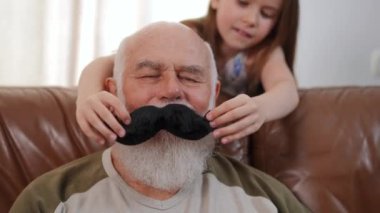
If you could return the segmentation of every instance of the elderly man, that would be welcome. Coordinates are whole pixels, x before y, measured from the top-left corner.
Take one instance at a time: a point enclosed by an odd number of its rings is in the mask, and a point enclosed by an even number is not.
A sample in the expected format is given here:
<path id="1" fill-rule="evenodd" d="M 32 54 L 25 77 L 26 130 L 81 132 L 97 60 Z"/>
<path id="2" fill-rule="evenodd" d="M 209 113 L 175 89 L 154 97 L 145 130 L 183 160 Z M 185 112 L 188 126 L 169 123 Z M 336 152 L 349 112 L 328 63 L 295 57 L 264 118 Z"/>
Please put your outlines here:
<path id="1" fill-rule="evenodd" d="M 152 137 L 139 145 L 125 145 L 118 143 L 103 152 L 91 155 L 73 162 L 46 174 L 37 179 L 26 188 L 14 204 L 12 212 L 174 212 L 309 212 L 286 187 L 271 177 L 248 166 L 213 152 L 214 141 L 210 134 L 198 140 L 187 140 L 176 136 L 165 130 L 160 130 Z M 180 24 L 162 22 L 149 25 L 123 41 L 115 59 L 114 77 L 106 80 L 106 85 L 109 91 L 117 95 L 125 104 L 131 113 L 147 105 L 162 107 L 173 104 L 184 105 L 203 116 L 213 107 L 219 90 L 219 83 L 211 49 L 190 29 Z"/>

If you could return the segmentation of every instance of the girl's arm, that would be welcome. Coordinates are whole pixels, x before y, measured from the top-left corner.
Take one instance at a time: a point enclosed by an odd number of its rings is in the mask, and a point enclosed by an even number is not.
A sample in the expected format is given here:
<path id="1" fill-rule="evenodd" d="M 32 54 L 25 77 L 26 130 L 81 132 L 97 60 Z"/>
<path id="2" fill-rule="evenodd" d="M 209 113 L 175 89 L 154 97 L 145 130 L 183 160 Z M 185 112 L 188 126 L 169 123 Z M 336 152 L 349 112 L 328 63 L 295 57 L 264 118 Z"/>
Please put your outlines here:
<path id="1" fill-rule="evenodd" d="M 77 103 L 85 99 L 89 96 L 93 94 L 104 90 L 104 82 L 107 77 L 112 77 L 114 62 L 114 55 L 109 55 L 111 56 L 100 57 L 96 59 L 86 66 L 82 72 L 80 78 L 78 88 L 78 92 Z"/>
<path id="2" fill-rule="evenodd" d="M 128 123 L 130 119 L 129 114 L 125 108 L 124 103 L 121 103 L 118 98 L 104 90 L 104 83 L 106 78 L 112 76 L 114 63 L 114 55 L 96 59 L 88 65 L 86 66 L 81 75 L 78 87 L 78 94 L 76 104 L 77 105 L 76 114 L 77 122 L 84 133 L 90 138 L 101 144 L 105 143 L 105 141 L 114 141 L 116 138 L 116 134 L 121 137 L 126 133 L 116 118 Z"/>
<path id="3" fill-rule="evenodd" d="M 299 99 L 297 87 L 295 80 L 290 70 L 285 61 L 285 57 L 282 49 L 278 47 L 279 48 L 275 49 L 268 61 L 263 68 L 261 76 L 261 81 L 263 85 L 265 92 L 264 94 L 254 97 L 253 97 L 263 109 L 263 113 L 265 116 L 265 122 L 279 119 L 284 117 L 294 110 L 297 106 L 299 102 Z"/>
<path id="4" fill-rule="evenodd" d="M 213 133 L 215 138 L 221 138 L 221 143 L 227 143 L 244 137 L 255 132 L 266 122 L 282 118 L 295 109 L 299 102 L 299 98 L 295 80 L 290 70 L 285 61 L 284 54 L 281 48 L 277 48 L 272 53 L 263 68 L 261 76 L 261 81 L 264 87 L 265 91 L 262 95 L 251 97 L 245 94 L 239 95 L 223 103 L 207 114 L 207 118 L 211 121 L 211 126 L 217 129 Z"/>

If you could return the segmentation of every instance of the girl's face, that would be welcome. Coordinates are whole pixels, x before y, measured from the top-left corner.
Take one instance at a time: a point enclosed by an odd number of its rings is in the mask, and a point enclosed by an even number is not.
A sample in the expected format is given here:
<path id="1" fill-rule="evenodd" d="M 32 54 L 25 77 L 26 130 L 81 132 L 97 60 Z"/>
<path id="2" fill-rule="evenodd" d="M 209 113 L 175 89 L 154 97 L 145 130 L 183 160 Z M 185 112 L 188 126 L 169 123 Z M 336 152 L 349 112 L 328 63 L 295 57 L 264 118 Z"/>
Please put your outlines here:
<path id="1" fill-rule="evenodd" d="M 262 41 L 272 30 L 279 16 L 283 0 L 211 0 L 211 7 L 216 10 L 216 20 L 217 28 L 223 40 L 222 47 L 223 49 L 231 51 L 239 51 L 256 45 Z"/>

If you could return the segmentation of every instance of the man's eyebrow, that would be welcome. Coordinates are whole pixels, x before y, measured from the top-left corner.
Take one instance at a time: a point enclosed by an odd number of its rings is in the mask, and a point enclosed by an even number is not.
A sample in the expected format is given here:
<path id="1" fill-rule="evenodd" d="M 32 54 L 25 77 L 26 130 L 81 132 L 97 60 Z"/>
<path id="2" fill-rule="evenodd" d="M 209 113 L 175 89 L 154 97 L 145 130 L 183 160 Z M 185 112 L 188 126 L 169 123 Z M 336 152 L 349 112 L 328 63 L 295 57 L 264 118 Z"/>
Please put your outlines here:
<path id="1" fill-rule="evenodd" d="M 191 73 L 197 75 L 204 75 L 205 71 L 205 70 L 202 66 L 196 65 L 190 65 L 188 66 L 178 66 L 178 69 L 183 71 Z"/>
<path id="2" fill-rule="evenodd" d="M 143 60 L 138 63 L 137 62 L 136 69 L 139 70 L 143 68 L 150 68 L 154 70 L 160 70 L 165 67 L 164 66 L 163 64 L 159 62 L 155 62 L 150 60 L 145 59 Z"/>

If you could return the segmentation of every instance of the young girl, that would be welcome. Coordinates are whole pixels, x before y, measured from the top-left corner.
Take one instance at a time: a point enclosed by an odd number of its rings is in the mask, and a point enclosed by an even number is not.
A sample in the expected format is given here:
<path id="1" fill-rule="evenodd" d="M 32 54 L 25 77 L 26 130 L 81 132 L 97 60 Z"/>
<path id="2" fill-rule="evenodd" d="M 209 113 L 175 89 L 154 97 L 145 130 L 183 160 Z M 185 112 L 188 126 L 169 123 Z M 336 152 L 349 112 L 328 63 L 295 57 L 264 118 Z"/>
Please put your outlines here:
<path id="1" fill-rule="evenodd" d="M 206 41 L 210 44 L 214 52 L 219 74 L 219 78 L 222 83 L 221 93 L 218 99 L 218 106 L 207 114 L 207 118 L 215 129 L 213 133 L 214 137 L 220 139 L 221 143 L 228 143 L 242 138 L 257 131 L 263 123 L 284 117 L 296 108 L 299 100 L 297 88 L 292 72 L 297 34 L 299 5 L 297 0 L 211 0 L 207 15 L 199 19 L 187 20 L 181 22 L 194 30 Z M 95 60 L 84 69 L 79 83 L 76 115 L 80 127 L 86 135 L 100 143 L 107 141 L 115 141 L 116 135 L 123 136 L 125 132 L 114 116 L 128 124 L 130 121 L 130 117 L 124 106 L 117 98 L 105 91 L 103 85 L 104 79 L 112 75 L 114 56 L 107 56 Z"/>

